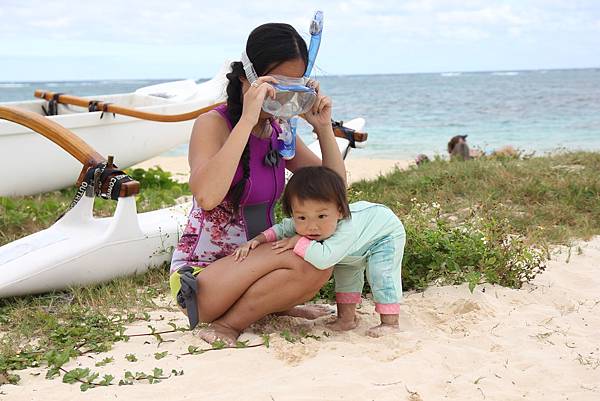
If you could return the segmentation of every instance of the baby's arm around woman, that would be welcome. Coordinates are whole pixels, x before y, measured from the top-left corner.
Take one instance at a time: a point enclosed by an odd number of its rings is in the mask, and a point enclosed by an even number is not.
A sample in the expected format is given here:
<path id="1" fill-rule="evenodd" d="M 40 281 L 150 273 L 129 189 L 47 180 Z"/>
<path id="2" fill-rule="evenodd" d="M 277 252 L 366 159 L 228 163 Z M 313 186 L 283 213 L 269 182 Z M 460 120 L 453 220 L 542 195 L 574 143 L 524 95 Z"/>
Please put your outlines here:
<path id="1" fill-rule="evenodd" d="M 249 241 L 237 248 L 232 254 L 237 262 L 245 259 L 251 250 L 255 249 L 259 245 L 264 243 L 277 241 L 277 239 L 294 237 L 296 234 L 293 222 L 293 219 L 284 219 L 282 222 L 273 226 Z"/>

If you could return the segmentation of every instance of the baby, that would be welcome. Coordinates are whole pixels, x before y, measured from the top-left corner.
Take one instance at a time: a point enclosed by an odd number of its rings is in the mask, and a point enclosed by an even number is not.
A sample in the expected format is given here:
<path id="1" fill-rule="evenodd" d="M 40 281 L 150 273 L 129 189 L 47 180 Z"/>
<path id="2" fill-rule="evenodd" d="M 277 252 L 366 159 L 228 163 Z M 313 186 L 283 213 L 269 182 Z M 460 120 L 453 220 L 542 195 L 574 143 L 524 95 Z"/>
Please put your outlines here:
<path id="1" fill-rule="evenodd" d="M 401 265 L 406 237 L 404 227 L 396 215 L 386 206 L 363 201 L 348 204 L 345 186 L 340 176 L 328 167 L 304 167 L 296 171 L 286 186 L 282 200 L 283 212 L 290 217 L 263 232 L 234 251 L 235 260 L 242 260 L 261 243 L 272 242 L 274 247 L 279 253 L 289 249 L 320 270 L 333 267 L 338 315 L 336 321 L 329 325 L 332 330 L 349 330 L 357 327 L 356 306 L 361 300 L 365 272 L 376 306 L 374 310 L 380 314 L 380 325 L 370 328 L 366 334 L 375 337 L 398 330 L 399 304 L 402 295 L 401 276 Z"/>

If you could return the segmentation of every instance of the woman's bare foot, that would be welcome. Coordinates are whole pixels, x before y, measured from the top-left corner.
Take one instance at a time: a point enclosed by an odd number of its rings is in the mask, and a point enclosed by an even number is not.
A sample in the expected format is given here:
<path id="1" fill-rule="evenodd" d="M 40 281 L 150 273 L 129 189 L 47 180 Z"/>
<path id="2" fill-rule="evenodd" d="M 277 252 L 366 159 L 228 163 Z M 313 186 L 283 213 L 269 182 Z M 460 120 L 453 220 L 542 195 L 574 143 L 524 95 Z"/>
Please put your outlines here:
<path id="1" fill-rule="evenodd" d="M 207 327 L 202 328 L 198 330 L 198 335 L 205 341 L 211 344 L 218 340 L 225 342 L 229 346 L 235 346 L 238 337 L 240 333 L 236 330 L 218 322 L 213 322 Z"/>
<path id="2" fill-rule="evenodd" d="M 326 305 L 310 304 L 306 305 L 296 306 L 286 311 L 281 312 L 276 315 L 298 317 L 310 320 L 313 320 L 323 316 L 331 315 L 334 311 Z"/>
<path id="3" fill-rule="evenodd" d="M 378 338 L 390 334 L 397 333 L 400 331 L 398 323 L 394 325 L 392 324 L 387 324 L 383 323 L 379 325 L 368 329 L 366 333 L 368 336 Z"/>
<path id="4" fill-rule="evenodd" d="M 342 319 L 338 318 L 334 321 L 326 324 L 327 328 L 333 331 L 346 331 L 354 329 L 358 326 L 359 318 L 355 315 L 354 318 L 350 320 L 346 319 Z"/>

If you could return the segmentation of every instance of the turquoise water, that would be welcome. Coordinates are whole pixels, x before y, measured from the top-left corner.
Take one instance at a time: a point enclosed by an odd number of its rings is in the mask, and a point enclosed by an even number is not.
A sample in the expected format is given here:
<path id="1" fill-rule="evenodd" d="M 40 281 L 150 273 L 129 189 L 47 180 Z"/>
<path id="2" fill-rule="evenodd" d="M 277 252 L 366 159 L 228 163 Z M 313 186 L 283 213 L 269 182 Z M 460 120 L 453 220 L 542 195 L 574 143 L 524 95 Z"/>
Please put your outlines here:
<path id="1" fill-rule="evenodd" d="M 366 130 L 369 134 L 368 147 L 355 152 L 355 156 L 408 159 L 419 153 L 431 155 L 444 153 L 448 138 L 458 134 L 468 134 L 468 144 L 488 151 L 509 144 L 528 152 L 542 153 L 563 148 L 572 149 L 600 150 L 600 69 L 595 69 L 570 70 L 458 73 L 345 76 L 328 76 L 320 79 L 324 92 L 333 98 L 334 106 L 334 118 L 344 120 L 360 117 L 367 119 Z M 25 83 L 0 83 L 0 101 L 31 100 L 34 89 L 39 88 L 82 96 L 86 95 L 128 92 L 140 87 L 154 84 L 163 81 L 125 81 L 49 82 Z M 301 124 L 300 132 L 305 141 L 310 141 L 310 127 Z M 186 145 L 173 149 L 169 154 L 186 154 Z"/>

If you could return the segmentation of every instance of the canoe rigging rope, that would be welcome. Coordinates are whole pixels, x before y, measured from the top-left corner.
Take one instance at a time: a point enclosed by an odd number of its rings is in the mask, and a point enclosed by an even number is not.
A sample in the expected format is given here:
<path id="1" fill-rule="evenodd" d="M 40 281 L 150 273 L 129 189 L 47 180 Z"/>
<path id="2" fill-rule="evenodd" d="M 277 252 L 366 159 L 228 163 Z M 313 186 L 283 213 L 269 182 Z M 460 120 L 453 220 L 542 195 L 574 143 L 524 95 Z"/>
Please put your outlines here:
<path id="1" fill-rule="evenodd" d="M 354 134 L 356 131 L 353 129 L 343 126 L 343 121 L 336 121 L 332 120 L 332 126 L 334 130 L 338 130 L 342 132 L 345 136 L 345 137 L 349 142 L 349 147 L 354 148 L 356 148 L 356 142 Z"/>
<path id="2" fill-rule="evenodd" d="M 58 111 L 59 97 L 64 94 L 62 93 L 56 93 L 52 94 L 52 99 L 48 101 L 48 109 L 46 109 L 43 104 L 41 107 L 46 117 L 47 116 L 54 116 L 58 115 Z"/>
<path id="3" fill-rule="evenodd" d="M 92 100 L 88 102 L 88 111 L 90 112 L 94 112 L 99 111 L 98 106 L 99 101 L 97 100 Z"/>
<path id="4" fill-rule="evenodd" d="M 108 111 L 108 107 L 112 104 L 114 103 L 110 102 L 104 102 L 102 106 L 102 112 L 100 116 L 100 119 L 102 119 L 105 113 L 110 113 L 110 111 Z M 114 112 L 112 112 L 113 116 L 113 118 L 116 118 L 116 113 Z"/>
<path id="5" fill-rule="evenodd" d="M 68 207 L 57 220 L 59 220 L 79 202 L 84 195 L 90 197 L 98 196 L 104 199 L 118 200 L 122 185 L 134 180 L 121 170 L 116 169 L 114 165 L 109 166 L 107 162 L 102 162 L 88 169 L 73 199 Z"/>

